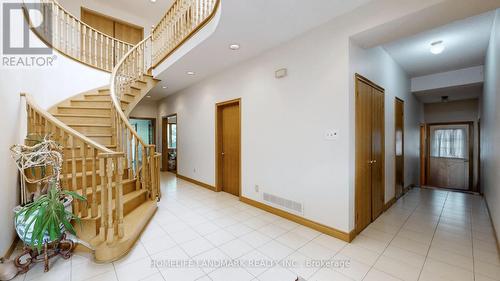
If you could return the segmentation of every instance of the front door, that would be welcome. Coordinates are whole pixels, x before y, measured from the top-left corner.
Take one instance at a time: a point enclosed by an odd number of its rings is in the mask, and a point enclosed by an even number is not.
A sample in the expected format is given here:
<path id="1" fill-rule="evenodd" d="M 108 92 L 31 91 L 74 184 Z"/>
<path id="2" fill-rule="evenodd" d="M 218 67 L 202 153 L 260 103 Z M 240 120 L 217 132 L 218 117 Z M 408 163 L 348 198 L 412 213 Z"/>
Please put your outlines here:
<path id="1" fill-rule="evenodd" d="M 450 188 L 462 190 L 470 190 L 470 158 L 469 137 L 470 129 L 468 124 L 453 124 L 451 125 L 429 125 L 430 143 L 429 174 L 428 185 L 438 187 Z"/>

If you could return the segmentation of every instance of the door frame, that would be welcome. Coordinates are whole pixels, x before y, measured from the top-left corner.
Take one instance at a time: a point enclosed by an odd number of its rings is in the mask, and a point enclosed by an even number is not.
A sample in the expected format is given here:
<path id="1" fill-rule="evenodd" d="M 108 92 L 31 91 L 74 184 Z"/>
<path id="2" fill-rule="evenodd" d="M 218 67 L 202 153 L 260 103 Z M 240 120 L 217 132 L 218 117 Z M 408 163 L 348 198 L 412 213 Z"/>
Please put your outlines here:
<path id="1" fill-rule="evenodd" d="M 242 159 L 241 156 L 242 148 L 241 144 L 242 140 L 241 133 L 241 117 L 242 113 L 241 98 L 239 98 L 221 102 L 215 104 L 215 176 L 216 180 L 215 191 L 220 193 L 222 190 L 222 161 L 221 157 L 222 149 L 222 142 L 221 140 L 222 136 L 221 132 L 222 120 L 222 116 L 221 112 L 223 107 L 229 105 L 237 105 L 239 109 L 239 125 L 240 131 L 239 154 L 239 182 L 238 186 L 239 190 L 239 199 L 242 195 L 241 188 L 242 179 L 241 166 Z"/>
<path id="2" fill-rule="evenodd" d="M 168 142 L 166 134 L 167 134 L 168 130 L 165 130 L 166 126 L 168 126 L 168 118 L 176 116 L 177 132 L 178 132 L 178 115 L 177 113 L 173 113 L 162 117 L 162 122 L 161 126 L 162 130 L 161 138 L 162 150 L 162 171 L 168 171 Z M 178 133 L 176 135 L 177 139 L 176 140 L 177 144 L 176 149 L 177 156 L 176 161 L 176 170 L 175 174 L 179 173 L 178 172 L 178 167 L 179 153 L 178 144 L 179 142 Z M 165 162 L 166 163 L 166 167 L 164 167 Z M 165 160 L 166 157 L 166 162 Z"/>
<path id="3" fill-rule="evenodd" d="M 384 96 L 384 105 L 385 103 L 385 89 L 363 76 L 357 73 L 356 72 L 354 81 L 355 85 L 354 86 L 354 109 L 356 115 L 356 94 L 358 90 L 357 82 L 358 80 L 367 84 L 382 92 Z M 363 229 L 358 229 L 358 221 L 357 217 L 358 211 L 360 207 L 359 203 L 357 199 L 358 187 L 357 185 L 356 174 L 357 167 L 355 163 L 355 184 L 354 200 L 355 205 L 354 216 L 355 216 L 354 221 L 354 236 L 358 235 Z M 384 188 L 382 188 L 383 200 L 383 204 L 385 205 L 385 185 L 386 187 L 385 180 L 385 106 L 384 108 L 384 126 L 383 135 L 384 133 L 382 148 L 382 159 L 383 157 L 382 166 L 382 185 Z M 355 119 L 354 126 L 355 126 L 354 130 L 356 131 L 357 124 Z M 355 143 L 355 161 L 356 163 L 356 152 L 357 148 Z M 384 208 L 381 213 L 385 212 L 385 206 Z M 373 217 L 372 220 L 373 223 Z"/>
<path id="4" fill-rule="evenodd" d="M 435 187 L 453 190 L 464 191 L 473 191 L 474 189 L 473 185 L 474 181 L 474 162 L 475 164 L 474 157 L 474 121 L 458 121 L 456 122 L 445 122 L 427 123 L 425 124 L 426 138 L 426 161 L 425 165 L 426 175 L 425 173 L 426 185 L 430 175 L 430 126 L 463 125 L 468 125 L 469 134 L 468 139 L 469 137 L 468 151 L 469 149 L 469 189 L 465 190 L 446 187 L 435 186 Z"/>
<path id="5" fill-rule="evenodd" d="M 405 172 L 405 150 L 404 152 L 405 144 L 404 138 L 405 136 L 405 127 L 404 116 L 405 112 L 404 109 L 405 101 L 399 97 L 395 97 L 394 104 L 394 111 L 395 123 L 393 124 L 396 124 L 396 118 L 399 118 L 396 114 L 396 104 L 400 101 L 403 105 L 403 109 L 402 136 L 402 155 L 403 161 L 402 165 L 403 181 L 402 191 L 399 197 L 397 196 L 396 191 L 396 174 L 397 170 L 396 159 L 396 125 L 394 128 L 394 180 L 395 194 L 396 198 L 402 197 L 405 193 L 405 188 L 406 190 L 404 178 Z"/>
<path id="6" fill-rule="evenodd" d="M 156 118 L 146 117 L 136 117 L 130 116 L 129 119 L 146 120 L 148 120 L 152 122 L 153 139 L 153 143 L 151 144 L 157 145 L 156 134 Z"/>
<path id="7" fill-rule="evenodd" d="M 427 132 L 426 134 L 427 129 L 426 124 L 420 124 L 419 127 L 420 134 L 419 138 L 420 142 L 419 143 L 420 147 L 419 152 L 420 150 L 419 160 L 420 158 L 420 187 L 426 186 L 427 182 L 427 150 Z"/>

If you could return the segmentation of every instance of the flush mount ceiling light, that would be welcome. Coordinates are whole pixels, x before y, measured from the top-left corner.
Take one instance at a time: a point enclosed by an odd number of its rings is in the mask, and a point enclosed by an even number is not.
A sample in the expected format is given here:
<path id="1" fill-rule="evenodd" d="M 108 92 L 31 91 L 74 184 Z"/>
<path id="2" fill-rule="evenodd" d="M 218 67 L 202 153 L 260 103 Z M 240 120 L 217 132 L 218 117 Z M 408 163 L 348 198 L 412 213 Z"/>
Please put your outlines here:
<path id="1" fill-rule="evenodd" d="M 146 97 L 149 98 L 151 98 L 151 95 L 147 95 Z"/>
<path id="2" fill-rule="evenodd" d="M 168 87 L 166 86 L 162 86 L 163 89 L 166 89 Z"/>
<path id="3" fill-rule="evenodd" d="M 151 3 L 154 3 L 158 0 L 150 0 Z"/>
<path id="4" fill-rule="evenodd" d="M 442 40 L 440 40 L 431 43 L 430 51 L 431 53 L 436 55 L 442 53 L 444 51 L 445 47 Z"/>
<path id="5" fill-rule="evenodd" d="M 187 71 L 186 74 L 189 75 L 195 75 L 195 72 L 193 71 Z"/>
<path id="6" fill-rule="evenodd" d="M 231 50 L 238 50 L 240 49 L 240 45 L 238 44 L 230 44 L 229 47 Z"/>

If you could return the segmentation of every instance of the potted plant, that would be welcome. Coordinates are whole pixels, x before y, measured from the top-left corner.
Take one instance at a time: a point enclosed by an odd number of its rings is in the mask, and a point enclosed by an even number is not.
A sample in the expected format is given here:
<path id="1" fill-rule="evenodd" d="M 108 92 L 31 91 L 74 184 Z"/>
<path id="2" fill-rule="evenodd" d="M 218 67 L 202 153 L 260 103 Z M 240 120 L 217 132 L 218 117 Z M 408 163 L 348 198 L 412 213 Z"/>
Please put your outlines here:
<path id="1" fill-rule="evenodd" d="M 59 240 L 63 235 L 66 230 L 73 234 L 76 234 L 71 221 L 74 220 L 79 223 L 79 218 L 73 214 L 70 207 L 72 200 L 78 200 L 85 201 L 85 197 L 75 192 L 58 189 L 54 183 L 51 183 L 48 192 L 35 200 L 16 210 L 15 220 L 16 230 L 19 236 L 23 241 L 27 245 L 34 249 L 41 251 L 44 245 Z"/>

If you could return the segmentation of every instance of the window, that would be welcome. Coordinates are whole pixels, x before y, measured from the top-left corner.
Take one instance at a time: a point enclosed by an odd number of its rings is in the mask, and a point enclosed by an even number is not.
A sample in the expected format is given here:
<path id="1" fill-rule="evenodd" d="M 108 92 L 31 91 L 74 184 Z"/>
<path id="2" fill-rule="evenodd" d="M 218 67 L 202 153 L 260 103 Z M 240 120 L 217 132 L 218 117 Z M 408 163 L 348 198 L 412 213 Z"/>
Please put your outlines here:
<path id="1" fill-rule="evenodd" d="M 453 158 L 466 158 L 466 133 L 464 129 L 436 129 L 433 134 L 431 154 L 432 157 Z"/>
<path id="2" fill-rule="evenodd" d="M 168 148 L 171 149 L 176 149 L 176 124 L 168 124 Z"/>

